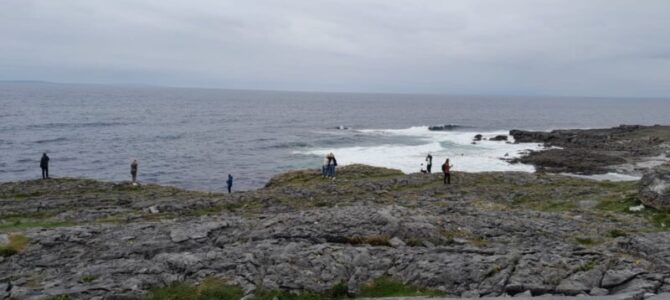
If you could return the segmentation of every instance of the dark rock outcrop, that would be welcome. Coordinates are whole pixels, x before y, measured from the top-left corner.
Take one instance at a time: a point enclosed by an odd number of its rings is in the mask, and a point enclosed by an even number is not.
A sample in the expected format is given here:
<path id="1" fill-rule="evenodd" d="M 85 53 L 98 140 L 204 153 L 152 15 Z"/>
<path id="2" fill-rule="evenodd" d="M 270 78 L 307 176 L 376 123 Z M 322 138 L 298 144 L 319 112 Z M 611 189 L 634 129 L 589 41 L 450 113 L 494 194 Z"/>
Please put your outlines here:
<path id="1" fill-rule="evenodd" d="M 431 131 L 449 131 L 457 129 L 462 127 L 462 126 L 454 124 L 447 124 L 443 125 L 436 125 L 430 126 L 427 128 Z"/>
<path id="2" fill-rule="evenodd" d="M 491 138 L 488 139 L 491 141 L 506 141 L 508 140 L 508 136 L 506 135 L 497 135 Z"/>
<path id="3" fill-rule="evenodd" d="M 548 150 L 531 152 L 515 161 L 534 165 L 540 170 L 552 172 L 574 172 L 582 174 L 593 174 L 606 173 L 611 171 L 621 164 L 635 164 L 651 157 L 669 154 L 670 144 L 670 126 L 660 126 L 622 125 L 617 127 L 605 129 L 587 129 L 555 130 L 550 132 L 515 130 L 509 131 L 516 143 L 542 143 Z"/>
<path id="4" fill-rule="evenodd" d="M 666 164 L 654 168 L 645 173 L 640 182 L 640 187 L 639 196 L 640 200 L 644 205 L 658 209 L 662 209 L 665 210 L 670 209 L 670 164 Z"/>

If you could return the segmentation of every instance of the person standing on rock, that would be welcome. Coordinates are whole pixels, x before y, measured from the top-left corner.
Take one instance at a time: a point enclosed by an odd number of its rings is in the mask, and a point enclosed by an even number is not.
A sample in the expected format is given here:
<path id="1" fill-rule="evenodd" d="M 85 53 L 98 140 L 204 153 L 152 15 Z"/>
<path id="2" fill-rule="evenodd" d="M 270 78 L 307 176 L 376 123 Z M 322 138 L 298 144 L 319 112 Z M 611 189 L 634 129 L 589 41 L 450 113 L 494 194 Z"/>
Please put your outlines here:
<path id="1" fill-rule="evenodd" d="M 42 177 L 43 179 L 47 179 L 49 178 L 48 167 L 50 158 L 48 157 L 46 153 L 43 153 L 43 155 L 40 162 L 40 166 L 42 173 Z"/>
<path id="2" fill-rule="evenodd" d="M 228 174 L 228 178 L 226 182 L 227 184 L 227 189 L 229 194 L 231 193 L 233 182 L 233 176 L 230 174 Z"/>
<path id="3" fill-rule="evenodd" d="M 444 175 L 444 179 L 443 180 L 444 184 L 450 184 L 450 170 L 453 166 L 454 165 L 450 165 L 449 159 L 446 159 L 445 163 L 442 166 L 442 171 Z"/>
<path id="4" fill-rule="evenodd" d="M 328 166 L 330 159 L 329 160 L 329 155 L 326 155 L 324 158 L 322 166 L 322 175 L 325 179 L 328 175 Z"/>
<path id="5" fill-rule="evenodd" d="M 429 175 L 431 173 L 432 165 L 432 160 L 433 158 L 431 154 L 429 153 L 426 157 L 426 170 Z"/>
<path id="6" fill-rule="evenodd" d="M 333 153 L 329 153 L 328 156 L 328 175 L 326 176 L 331 177 L 334 181 L 336 174 L 337 161 Z"/>
<path id="7" fill-rule="evenodd" d="M 134 184 L 136 183 L 138 168 L 138 161 L 134 159 L 130 166 L 131 170 L 132 183 Z"/>

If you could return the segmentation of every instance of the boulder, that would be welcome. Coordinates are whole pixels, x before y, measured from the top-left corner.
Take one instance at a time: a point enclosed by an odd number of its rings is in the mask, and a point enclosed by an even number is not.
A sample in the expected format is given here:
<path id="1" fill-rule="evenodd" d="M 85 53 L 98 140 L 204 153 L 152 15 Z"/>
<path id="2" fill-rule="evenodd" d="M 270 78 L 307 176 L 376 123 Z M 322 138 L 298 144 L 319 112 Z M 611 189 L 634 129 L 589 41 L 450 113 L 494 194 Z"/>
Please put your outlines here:
<path id="1" fill-rule="evenodd" d="M 481 141 L 483 137 L 482 134 L 478 134 L 474 136 L 473 141 Z"/>
<path id="2" fill-rule="evenodd" d="M 644 205 L 658 209 L 670 209 L 670 164 L 665 164 L 649 170 L 645 173 L 640 182 L 639 195 L 640 200 Z"/>
<path id="3" fill-rule="evenodd" d="M 443 125 L 438 125 L 430 126 L 427 128 L 431 131 L 448 131 L 456 129 L 461 127 L 461 126 L 454 124 L 447 124 Z"/>
<path id="4" fill-rule="evenodd" d="M 508 140 L 508 136 L 506 135 L 498 135 L 489 139 L 491 141 L 506 141 Z"/>

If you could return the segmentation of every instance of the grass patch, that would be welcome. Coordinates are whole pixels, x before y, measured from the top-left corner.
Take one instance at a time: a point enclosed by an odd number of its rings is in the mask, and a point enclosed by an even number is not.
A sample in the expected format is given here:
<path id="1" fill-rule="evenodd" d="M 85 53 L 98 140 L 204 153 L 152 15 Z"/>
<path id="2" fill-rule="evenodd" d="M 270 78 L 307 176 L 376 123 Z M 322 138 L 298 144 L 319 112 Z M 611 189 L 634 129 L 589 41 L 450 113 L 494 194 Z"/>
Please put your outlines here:
<path id="1" fill-rule="evenodd" d="M 602 243 L 602 240 L 596 239 L 589 237 L 575 237 L 575 241 L 579 244 L 585 246 L 594 246 L 599 244 Z"/>
<path id="2" fill-rule="evenodd" d="M 14 255 L 23 251 L 27 246 L 29 242 L 28 238 L 22 234 L 11 234 L 8 236 L 9 242 L 7 245 L 0 245 L 0 256 L 8 257 Z"/>
<path id="3" fill-rule="evenodd" d="M 404 296 L 408 297 L 413 296 L 432 296 L 437 297 L 446 295 L 446 293 L 440 290 L 424 288 L 403 283 L 403 282 L 386 277 L 380 277 L 362 286 L 359 294 L 355 295 L 358 297 L 368 297 L 372 298 L 379 297 L 397 297 Z"/>
<path id="4" fill-rule="evenodd" d="M 501 272 L 504 269 L 499 265 L 494 263 L 487 273 L 486 277 L 490 277 L 496 274 Z"/>
<path id="5" fill-rule="evenodd" d="M 43 192 L 39 192 L 35 191 L 37 192 L 21 192 L 10 194 L 4 194 L 0 195 L 0 199 L 13 200 L 19 200 L 24 199 L 41 196 Z"/>
<path id="6" fill-rule="evenodd" d="M 353 295 L 348 294 L 348 287 L 344 282 L 340 282 L 327 291 L 320 293 L 308 291 L 292 292 L 277 290 L 257 290 L 254 294 L 254 300 L 270 300 L 274 299 L 285 300 L 331 300 L 364 297 L 372 298 L 377 297 L 422 296 L 445 297 L 446 293 L 438 290 L 409 285 L 388 277 L 381 277 L 367 283 L 360 288 L 359 294 Z M 186 282 L 175 282 L 165 287 L 152 289 L 144 299 L 149 300 L 234 300 L 241 299 L 244 295 L 243 291 L 239 286 L 233 285 L 220 278 L 207 278 L 197 286 Z"/>
<path id="7" fill-rule="evenodd" d="M 636 212 L 632 212 L 628 209 L 633 206 L 638 206 L 642 204 L 639 199 L 637 193 L 627 193 L 622 195 L 612 195 L 602 198 L 596 208 L 601 211 L 625 214 L 634 215 L 644 218 L 657 229 L 666 230 L 670 227 L 670 210 L 657 210 L 646 206 L 642 211 Z"/>
<path id="8" fill-rule="evenodd" d="M 597 261 L 595 260 L 591 260 L 587 262 L 580 265 L 577 269 L 578 271 L 585 272 L 593 269 L 597 265 Z"/>
<path id="9" fill-rule="evenodd" d="M 10 218 L 5 220 L 0 223 L 0 232 L 13 231 L 32 228 L 51 228 L 72 226 L 78 224 L 73 221 L 67 221 L 51 219 L 38 219 L 14 218 Z"/>
<path id="10" fill-rule="evenodd" d="M 86 275 L 81 276 L 80 281 L 85 283 L 89 283 L 94 281 L 97 277 L 93 275 L 88 274 Z"/>
<path id="11" fill-rule="evenodd" d="M 387 235 L 370 235 L 372 236 L 361 237 L 357 236 L 353 237 L 349 237 L 346 242 L 353 245 L 368 244 L 372 246 L 390 246 L 390 237 Z"/>
<path id="12" fill-rule="evenodd" d="M 406 241 L 406 245 L 412 247 L 424 247 L 424 244 L 422 240 L 416 239 L 408 239 L 410 240 Z"/>
<path id="13" fill-rule="evenodd" d="M 574 201 L 569 201 L 562 199 L 551 199 L 551 197 L 546 195 L 542 193 L 532 193 L 521 196 L 515 198 L 512 202 L 512 206 L 535 210 L 549 212 L 559 212 L 570 211 L 575 209 L 578 207 Z"/>
<path id="14" fill-rule="evenodd" d="M 219 299 L 226 300 L 241 299 L 243 296 L 243 290 L 237 286 L 228 284 L 225 280 L 217 278 L 207 278 L 197 286 L 184 282 L 175 282 L 165 287 L 152 289 L 149 294 L 145 299 L 148 300 L 212 300 Z"/>
<path id="15" fill-rule="evenodd" d="M 629 236 L 628 235 L 625 231 L 618 229 L 613 229 L 608 232 L 608 236 L 612 238 L 623 237 Z"/>

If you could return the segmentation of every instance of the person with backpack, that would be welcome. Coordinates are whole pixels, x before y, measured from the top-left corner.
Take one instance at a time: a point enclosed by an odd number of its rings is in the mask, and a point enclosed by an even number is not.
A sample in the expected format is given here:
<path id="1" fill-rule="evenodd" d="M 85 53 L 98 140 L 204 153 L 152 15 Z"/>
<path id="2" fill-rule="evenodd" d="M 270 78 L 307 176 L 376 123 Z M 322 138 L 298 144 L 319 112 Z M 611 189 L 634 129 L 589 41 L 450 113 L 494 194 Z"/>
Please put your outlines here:
<path id="1" fill-rule="evenodd" d="M 42 171 L 42 177 L 43 179 L 47 179 L 49 178 L 48 167 L 50 158 L 48 157 L 46 153 L 43 153 L 43 155 L 40 162 L 40 167 Z"/>
<path id="2" fill-rule="evenodd" d="M 442 166 L 442 171 L 444 176 L 443 180 L 444 184 L 450 184 L 450 169 L 454 166 L 450 164 L 448 157 L 445 162 Z"/>

